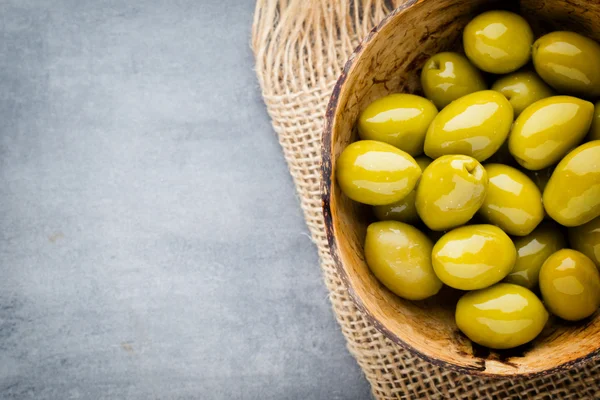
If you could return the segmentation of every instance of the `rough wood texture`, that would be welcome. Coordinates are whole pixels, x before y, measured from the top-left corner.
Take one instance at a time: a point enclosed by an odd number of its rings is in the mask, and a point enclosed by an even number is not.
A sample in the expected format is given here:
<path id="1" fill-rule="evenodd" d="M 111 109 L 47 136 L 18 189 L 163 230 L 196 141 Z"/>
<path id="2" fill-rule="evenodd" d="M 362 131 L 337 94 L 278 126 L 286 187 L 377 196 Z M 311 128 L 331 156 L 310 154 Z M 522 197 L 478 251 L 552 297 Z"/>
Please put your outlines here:
<path id="1" fill-rule="evenodd" d="M 363 244 L 368 218 L 364 208 L 345 197 L 335 182 L 335 161 L 343 149 L 356 138 L 354 127 L 359 113 L 372 101 L 387 94 L 397 92 L 420 93 L 419 75 L 421 66 L 428 57 L 440 51 L 459 48 L 462 29 L 473 16 L 487 9 L 500 7 L 520 11 L 532 24 L 537 34 L 558 28 L 578 31 L 596 39 L 600 40 L 600 3 L 576 0 L 501 2 L 474 0 L 468 2 L 455 0 L 413 0 L 398 9 L 383 21 L 363 42 L 349 60 L 334 89 L 327 113 L 327 125 L 323 138 L 323 203 L 325 220 L 331 252 L 342 277 L 358 307 L 366 313 L 376 327 L 392 340 L 431 362 L 472 374 L 496 377 L 535 375 L 566 368 L 598 356 L 600 352 L 600 314 L 596 313 L 592 318 L 579 324 L 569 325 L 553 320 L 533 343 L 509 351 L 493 352 L 475 346 L 459 332 L 454 322 L 454 307 L 457 300 L 455 292 L 447 291 L 425 302 L 411 302 L 398 298 L 382 286 L 369 271 L 363 256 Z"/>

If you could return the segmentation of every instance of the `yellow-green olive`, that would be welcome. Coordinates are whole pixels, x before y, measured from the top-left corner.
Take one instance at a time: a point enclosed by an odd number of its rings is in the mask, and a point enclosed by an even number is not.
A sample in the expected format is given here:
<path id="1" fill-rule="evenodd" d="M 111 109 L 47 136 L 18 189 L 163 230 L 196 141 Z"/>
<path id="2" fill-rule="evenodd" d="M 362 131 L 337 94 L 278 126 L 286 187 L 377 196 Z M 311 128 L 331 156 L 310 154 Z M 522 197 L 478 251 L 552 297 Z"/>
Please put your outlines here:
<path id="1" fill-rule="evenodd" d="M 600 45 L 591 39 L 573 32 L 557 31 L 545 35 L 536 40 L 533 46 L 532 55 L 534 67 L 542 79 L 559 92 L 592 98 L 600 95 Z"/>
<path id="2" fill-rule="evenodd" d="M 365 258 L 370 269 L 380 282 L 396 295 L 409 300 L 420 300 L 434 295 L 442 288 L 442 283 L 434 273 L 431 262 L 431 253 L 433 244 L 427 236 L 412 226 L 398 221 L 382 221 L 373 223 L 368 226 L 365 242 Z"/>
<path id="3" fill-rule="evenodd" d="M 501 74 L 512 72 L 523 66 L 529 61 L 531 54 L 531 47 L 534 38 L 532 30 L 526 20 L 517 14 L 506 11 L 490 11 L 479 15 L 469 22 L 463 31 L 463 44 L 465 52 L 470 61 L 481 70 L 492 73 Z"/>
<path id="4" fill-rule="evenodd" d="M 347 146 L 338 158 L 336 169 L 337 180 L 342 191 L 351 199 L 361 203 L 372 205 L 380 205 L 389 204 L 401 200 L 413 190 L 421 174 L 419 166 L 409 154 L 391 145 L 382 142 L 367 140 L 355 142 Z"/>
<path id="5" fill-rule="evenodd" d="M 593 104 L 587 101 L 568 96 L 553 96 L 538 101 L 526 108 L 516 120 L 509 138 L 509 150 L 522 167 L 532 170 L 538 170 L 551 166 L 560 160 L 566 153 L 579 144 L 589 130 L 592 119 L 594 108 Z"/>
<path id="6" fill-rule="evenodd" d="M 513 120 L 513 110 L 508 100 L 500 93 L 488 90 L 468 94 L 454 101 L 443 109 L 434 119 L 428 129 L 425 141 L 425 154 L 432 158 L 437 158 L 443 155 L 461 154 L 470 156 L 481 162 L 493 155 L 501 146 L 507 137 Z"/>
<path id="7" fill-rule="evenodd" d="M 521 71 L 503 77 L 497 80 L 493 85 L 491 89 L 499 92 L 506 96 L 513 107 L 515 117 L 518 117 L 525 108 L 537 101 L 554 95 L 551 89 L 533 71 Z"/>
<path id="8" fill-rule="evenodd" d="M 391 94 L 373 102 L 360 114 L 358 125 L 358 132 L 361 139 L 381 141 L 392 145 L 414 156 L 422 154 L 425 135 L 430 124 L 438 112 L 433 103 L 425 98 L 411 94 Z"/>
<path id="9" fill-rule="evenodd" d="M 542 203 L 542 194 L 534 182 L 523 173 L 515 168 L 506 165 L 496 164 L 485 164 L 485 168 L 487 172 L 489 181 L 487 194 L 481 207 L 479 213 L 485 220 L 501 228 L 510 235 L 525 236 L 532 232 L 544 218 L 544 211 Z"/>
<path id="10" fill-rule="evenodd" d="M 464 224 L 470 220 L 480 207 L 484 200 L 488 183 L 486 171 L 480 163 L 472 157 L 460 155 L 441 156 L 433 162 L 424 170 L 416 190 L 416 209 L 422 221 L 432 230 L 446 230 Z"/>
<path id="11" fill-rule="evenodd" d="M 571 151 L 556 167 L 543 193 L 543 202 L 546 211 L 551 218 L 565 226 L 571 227 L 585 224 L 600 215 L 600 140 L 586 143 Z"/>
<path id="12" fill-rule="evenodd" d="M 509 236 L 499 228 L 492 225 L 484 224 L 480 225 L 470 225 L 457 228 L 447 233 L 438 240 L 433 249 L 432 258 L 434 271 L 443 283 L 451 287 L 462 290 L 471 290 L 482 289 L 502 280 L 513 268 L 516 258 L 516 249 Z"/>
<path id="13" fill-rule="evenodd" d="M 418 222 L 419 218 L 415 204 L 416 196 L 416 188 L 405 197 L 399 201 L 387 205 L 375 206 L 373 208 L 375 216 L 380 220 L 394 220 L 413 224 Z M 414 159 L 420 167 L 421 171 L 425 170 L 432 160 L 426 157 L 418 157 Z"/>
<path id="14" fill-rule="evenodd" d="M 557 225 L 551 222 L 546 222 L 537 227 L 533 232 L 526 236 L 515 238 L 514 242 L 517 253 L 517 257 L 515 265 L 509 275 L 505 278 L 505 282 L 516 284 L 533 290 L 538 284 L 539 272 L 543 264 L 548 257 L 557 251 L 566 247 L 566 242 L 563 234 Z"/>
<path id="15" fill-rule="evenodd" d="M 544 263 L 540 271 L 539 280 L 540 290 L 544 301 L 549 311 L 561 318 L 572 321 L 580 320 L 593 314 L 600 305 L 600 274 L 593 261 L 583 254 L 577 251 L 569 249 L 562 249 L 550 256 Z"/>
<path id="16" fill-rule="evenodd" d="M 595 103 L 594 113 L 592 123 L 590 129 L 589 136 L 589 140 L 600 140 L 600 101 L 599 101 Z"/>
<path id="17" fill-rule="evenodd" d="M 421 84 L 426 97 L 432 101 L 439 110 L 443 108 L 451 102 L 459 98 L 471 93 L 487 89 L 486 84 L 481 74 L 463 55 L 452 52 L 443 52 L 430 57 L 426 62 L 423 67 L 421 75 Z"/>
<path id="18" fill-rule="evenodd" d="M 569 241 L 572 247 L 576 250 L 584 254 L 594 262 L 599 269 L 600 267 L 600 217 L 597 217 L 585 224 L 576 227 L 568 228 Z"/>
<path id="19" fill-rule="evenodd" d="M 456 323 L 459 329 L 474 342 L 493 349 L 507 349 L 528 343 L 541 333 L 549 317 L 548 313 L 541 302 L 534 293 L 524 287 L 508 283 L 500 283 L 488 288 L 468 293 L 461 297 L 457 305 L 455 317 Z"/>

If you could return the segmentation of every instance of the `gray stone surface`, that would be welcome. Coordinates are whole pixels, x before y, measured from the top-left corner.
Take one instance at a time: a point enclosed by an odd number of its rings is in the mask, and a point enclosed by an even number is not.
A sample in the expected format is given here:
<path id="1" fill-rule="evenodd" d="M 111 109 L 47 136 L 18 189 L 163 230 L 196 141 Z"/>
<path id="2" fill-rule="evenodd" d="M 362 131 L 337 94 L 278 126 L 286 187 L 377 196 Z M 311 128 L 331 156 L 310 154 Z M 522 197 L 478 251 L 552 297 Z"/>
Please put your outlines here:
<path id="1" fill-rule="evenodd" d="M 186 0 L 61 0 L 55 1 L 1 0 L 0 9 L 0 398 L 11 399 L 367 399 L 369 387 L 349 354 L 332 314 L 317 262 L 280 149 L 265 112 L 254 73 L 249 41 L 254 1 Z"/>

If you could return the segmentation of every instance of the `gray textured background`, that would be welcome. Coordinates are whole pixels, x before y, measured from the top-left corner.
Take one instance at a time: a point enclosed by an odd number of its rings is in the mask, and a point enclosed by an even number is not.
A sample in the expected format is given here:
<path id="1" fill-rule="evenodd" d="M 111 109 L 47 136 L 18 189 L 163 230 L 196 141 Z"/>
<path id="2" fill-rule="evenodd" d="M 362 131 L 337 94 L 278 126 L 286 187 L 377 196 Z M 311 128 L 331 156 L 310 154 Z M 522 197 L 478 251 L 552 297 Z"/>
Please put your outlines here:
<path id="1" fill-rule="evenodd" d="M 252 66 L 249 43 L 254 1 L 187 0 L 97 1 L 65 0 L 55 1 L 0 0 L 0 398 L 9 399 L 363 399 L 369 396 L 368 386 L 348 352 L 333 317 L 319 271 L 315 249 L 309 239 L 280 149 L 267 117 Z"/>

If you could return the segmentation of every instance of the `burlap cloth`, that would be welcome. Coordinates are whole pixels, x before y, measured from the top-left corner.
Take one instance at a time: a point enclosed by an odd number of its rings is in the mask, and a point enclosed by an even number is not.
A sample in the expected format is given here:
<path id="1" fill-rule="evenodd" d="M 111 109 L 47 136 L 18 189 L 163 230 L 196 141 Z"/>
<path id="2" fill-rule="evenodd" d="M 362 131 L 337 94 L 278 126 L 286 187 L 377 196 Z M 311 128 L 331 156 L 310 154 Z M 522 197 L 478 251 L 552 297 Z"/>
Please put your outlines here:
<path id="1" fill-rule="evenodd" d="M 600 362 L 559 375 L 527 380 L 491 380 L 462 375 L 426 362 L 393 343 L 375 329 L 353 303 L 337 272 L 330 254 L 322 213 L 320 191 L 321 141 L 326 106 L 331 92 L 345 62 L 359 42 L 388 12 L 403 1 L 363 0 L 258 0 L 254 19 L 252 45 L 256 59 L 256 70 L 266 105 L 296 186 L 306 221 L 319 254 L 324 277 L 336 317 L 347 340 L 349 351 L 353 354 L 371 385 L 373 395 L 379 399 L 413 398 L 522 399 L 587 399 L 600 398 Z"/>

